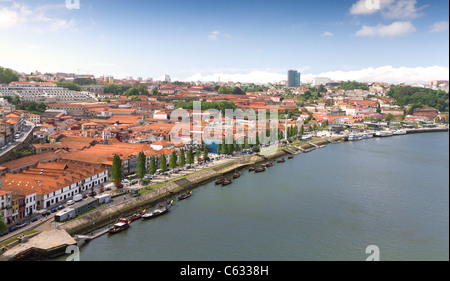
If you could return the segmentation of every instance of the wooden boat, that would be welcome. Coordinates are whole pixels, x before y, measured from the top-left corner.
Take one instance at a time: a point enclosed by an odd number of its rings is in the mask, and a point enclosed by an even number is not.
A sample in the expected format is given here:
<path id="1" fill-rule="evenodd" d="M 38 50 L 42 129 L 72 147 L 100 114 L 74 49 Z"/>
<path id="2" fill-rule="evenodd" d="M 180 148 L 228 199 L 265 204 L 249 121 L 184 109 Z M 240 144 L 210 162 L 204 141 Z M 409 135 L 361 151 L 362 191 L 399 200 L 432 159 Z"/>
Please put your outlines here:
<path id="1" fill-rule="evenodd" d="M 294 158 L 294 156 L 293 155 L 289 155 L 288 158 L 289 160 L 290 158 L 290 160 Z"/>
<path id="2" fill-rule="evenodd" d="M 226 186 L 231 184 L 233 182 L 230 180 L 225 180 L 222 184 L 222 186 Z"/>
<path id="3" fill-rule="evenodd" d="M 164 206 L 166 207 L 160 207 L 152 211 L 153 212 L 146 213 L 143 215 L 142 216 L 143 219 L 154 218 L 163 214 L 167 213 L 169 211 L 168 207 Z"/>
<path id="4" fill-rule="evenodd" d="M 256 168 L 253 166 L 249 168 L 249 171 L 255 171 Z"/>
<path id="5" fill-rule="evenodd" d="M 236 172 L 235 174 L 234 172 L 233 178 L 235 179 L 240 177 L 241 175 L 241 173 L 240 172 Z"/>
<path id="6" fill-rule="evenodd" d="M 283 158 L 279 160 L 278 159 L 277 163 L 284 163 L 286 161 L 285 158 Z"/>
<path id="7" fill-rule="evenodd" d="M 140 212 L 136 213 L 129 217 L 129 220 L 132 222 L 142 217 L 143 213 L 144 212 Z"/>
<path id="8" fill-rule="evenodd" d="M 120 222 L 115 224 L 107 231 L 111 234 L 114 234 L 122 231 L 129 228 L 130 227 L 129 223 L 123 222 L 122 221 Z"/>
<path id="9" fill-rule="evenodd" d="M 273 161 L 270 161 L 267 163 L 267 167 L 270 167 L 274 165 L 274 162 Z"/>
<path id="10" fill-rule="evenodd" d="M 162 203 L 158 205 L 158 208 L 165 208 L 163 207 L 170 208 L 172 206 L 173 202 L 173 200 L 171 200 L 165 203 Z"/>
<path id="11" fill-rule="evenodd" d="M 217 185 L 219 185 L 224 184 L 222 183 L 226 180 L 223 178 L 218 180 L 214 183 Z"/>
<path id="12" fill-rule="evenodd" d="M 179 196 L 178 198 L 179 200 L 183 200 L 188 198 L 192 195 L 192 191 L 190 191 L 186 193 Z"/>
<path id="13" fill-rule="evenodd" d="M 259 167 L 261 168 L 257 168 L 255 171 L 255 173 L 260 173 L 266 171 L 266 168 L 264 167 Z"/>

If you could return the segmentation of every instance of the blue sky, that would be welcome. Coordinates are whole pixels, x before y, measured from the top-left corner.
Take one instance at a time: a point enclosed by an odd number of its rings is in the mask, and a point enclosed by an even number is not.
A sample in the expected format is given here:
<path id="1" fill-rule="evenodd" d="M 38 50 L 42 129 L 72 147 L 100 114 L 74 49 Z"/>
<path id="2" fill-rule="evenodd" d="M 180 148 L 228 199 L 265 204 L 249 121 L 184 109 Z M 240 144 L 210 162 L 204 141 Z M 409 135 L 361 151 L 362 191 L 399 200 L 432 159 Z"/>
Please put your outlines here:
<path id="1" fill-rule="evenodd" d="M 160 1 L 80 0 L 80 9 L 67 9 L 66 0 L 1 0 L 0 5 L 0 65 L 22 71 L 93 73 L 99 75 L 127 76 L 160 79 L 166 74 L 177 80 L 230 80 L 246 82 L 272 82 L 286 79 L 287 69 L 301 70 L 303 82 L 315 76 L 327 76 L 335 80 L 351 79 L 372 81 L 385 80 L 389 82 L 418 82 L 436 79 L 448 79 L 449 43 L 449 0 L 380 0 L 380 5 L 374 9 L 366 5 L 366 0 L 316 1 L 259 0 L 221 1 L 210 0 L 206 1 L 188 0 Z"/>

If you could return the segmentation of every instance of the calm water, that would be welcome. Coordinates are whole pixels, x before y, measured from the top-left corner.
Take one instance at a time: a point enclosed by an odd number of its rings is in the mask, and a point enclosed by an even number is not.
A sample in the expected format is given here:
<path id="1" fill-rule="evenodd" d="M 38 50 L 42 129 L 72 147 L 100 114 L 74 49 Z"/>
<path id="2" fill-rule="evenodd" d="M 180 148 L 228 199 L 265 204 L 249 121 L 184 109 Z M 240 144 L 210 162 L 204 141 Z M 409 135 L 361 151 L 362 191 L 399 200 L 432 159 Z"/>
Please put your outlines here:
<path id="1" fill-rule="evenodd" d="M 212 183 L 195 189 L 192 197 L 184 201 L 176 202 L 168 214 L 152 220 L 134 222 L 128 230 L 112 236 L 106 235 L 95 240 L 81 248 L 80 257 L 82 261 L 95 260 L 221 261 L 226 260 L 246 261 L 275 260 L 365 260 L 368 256 L 365 252 L 367 245 L 379 246 L 382 260 L 449 260 L 449 133 L 435 133 L 402 136 L 331 145 L 307 154 L 299 155 L 283 164 L 276 164 L 265 173 L 255 174 L 247 171 L 229 187 L 218 187 Z"/>

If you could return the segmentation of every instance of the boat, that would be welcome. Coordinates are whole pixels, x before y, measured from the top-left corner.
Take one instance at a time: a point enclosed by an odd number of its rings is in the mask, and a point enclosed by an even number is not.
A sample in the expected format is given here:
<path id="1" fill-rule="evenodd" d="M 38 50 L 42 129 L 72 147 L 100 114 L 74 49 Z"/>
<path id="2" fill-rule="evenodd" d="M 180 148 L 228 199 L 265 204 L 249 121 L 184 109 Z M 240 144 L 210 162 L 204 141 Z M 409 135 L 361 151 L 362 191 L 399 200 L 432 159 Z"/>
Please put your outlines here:
<path id="1" fill-rule="evenodd" d="M 130 227 L 129 223 L 123 222 L 122 221 L 113 225 L 108 231 L 110 234 L 114 234 L 122 231 L 129 228 Z"/>
<path id="2" fill-rule="evenodd" d="M 363 135 L 359 134 L 352 134 L 348 135 L 348 141 L 356 141 L 361 140 L 363 139 Z"/>
<path id="3" fill-rule="evenodd" d="M 127 219 L 131 220 L 129 221 L 132 222 L 142 217 L 143 213 L 144 212 L 139 212 L 134 214 Z"/>
<path id="4" fill-rule="evenodd" d="M 169 210 L 169 208 L 165 206 L 161 207 L 159 207 L 151 212 L 147 213 L 141 216 L 145 219 L 152 218 L 159 216 L 168 212 Z"/>
<path id="5" fill-rule="evenodd" d="M 231 184 L 233 182 L 230 180 L 224 180 L 224 183 L 223 181 L 222 186 L 226 186 Z"/>
<path id="6" fill-rule="evenodd" d="M 407 134 L 406 131 L 400 130 L 396 130 L 398 131 L 394 131 L 393 134 L 394 135 L 406 135 Z"/>
<path id="7" fill-rule="evenodd" d="M 290 160 L 294 158 L 294 156 L 293 155 L 289 155 L 288 158 Z"/>
<path id="8" fill-rule="evenodd" d="M 216 186 L 217 185 L 221 185 L 224 181 L 226 179 L 223 178 L 221 179 L 219 179 L 215 181 Z"/>
<path id="9" fill-rule="evenodd" d="M 382 131 L 378 132 L 374 135 L 377 137 L 389 137 L 393 136 L 393 133 L 389 131 Z"/>
<path id="10" fill-rule="evenodd" d="M 373 134 L 371 133 L 364 133 L 363 135 L 363 139 L 368 139 L 373 138 Z"/>
<path id="11" fill-rule="evenodd" d="M 192 191 L 188 191 L 190 192 L 186 192 L 186 193 L 179 196 L 178 199 L 179 200 L 183 200 L 188 198 L 192 195 Z"/>
<path id="12" fill-rule="evenodd" d="M 241 175 L 241 173 L 240 172 L 236 172 L 235 174 L 234 172 L 233 178 L 235 179 L 240 177 Z"/>
<path id="13" fill-rule="evenodd" d="M 255 171 L 256 168 L 253 166 L 249 168 L 249 171 Z"/>
<path id="14" fill-rule="evenodd" d="M 171 200 L 165 203 L 162 203 L 158 205 L 158 208 L 165 208 L 163 207 L 170 208 L 172 206 L 173 202 L 173 200 Z"/>
<path id="15" fill-rule="evenodd" d="M 283 158 L 279 160 L 278 159 L 277 163 L 284 163 L 286 161 L 285 158 Z"/>
<path id="16" fill-rule="evenodd" d="M 259 167 L 261 168 L 257 168 L 255 171 L 255 173 L 260 173 L 266 171 L 266 168 L 264 167 Z"/>

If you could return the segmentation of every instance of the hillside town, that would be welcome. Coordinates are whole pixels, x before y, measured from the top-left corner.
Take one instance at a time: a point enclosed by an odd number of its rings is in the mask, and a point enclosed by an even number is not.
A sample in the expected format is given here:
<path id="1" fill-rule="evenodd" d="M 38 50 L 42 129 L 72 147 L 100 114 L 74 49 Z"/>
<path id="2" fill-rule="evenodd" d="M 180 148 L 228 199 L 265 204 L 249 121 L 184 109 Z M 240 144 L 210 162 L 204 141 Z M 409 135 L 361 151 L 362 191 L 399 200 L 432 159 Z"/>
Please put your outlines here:
<path id="1" fill-rule="evenodd" d="M 33 219 L 47 211 L 65 204 L 77 195 L 101 193 L 109 186 L 114 188 L 112 177 L 114 156 L 120 157 L 122 179 L 125 186 L 137 179 L 138 159 L 141 152 L 145 155 L 145 170 L 149 169 L 153 160 L 159 168 L 163 157 L 168 160 L 174 153 L 181 159 L 191 149 L 197 156 L 193 162 L 199 164 L 211 161 L 207 155 L 223 155 L 224 140 L 231 136 L 234 152 L 245 150 L 259 152 L 255 147 L 263 143 L 263 139 L 275 129 L 276 141 L 293 136 L 327 134 L 347 134 L 354 129 L 376 124 L 416 127 L 448 123 L 448 114 L 428 105 L 414 106 L 401 104 L 389 94 L 393 86 L 383 82 L 359 83 L 353 87 L 344 87 L 342 81 L 336 82 L 328 78 L 318 77 L 309 84 L 304 84 L 288 79 L 279 83 L 260 85 L 249 83 L 221 82 L 172 82 L 168 75 L 165 82 L 139 78 L 120 79 L 61 73 L 52 74 L 35 72 L 31 74 L 21 74 L 18 80 L 0 86 L 0 212 L 5 223 L 11 228 Z M 278 124 L 271 124 L 268 117 L 265 124 L 256 126 L 247 118 L 227 119 L 224 114 L 226 109 L 250 111 L 276 112 Z M 449 81 L 432 81 L 428 84 L 395 85 L 396 88 L 411 87 L 436 91 L 447 94 L 447 110 Z M 194 101 L 199 101 L 220 113 L 216 116 L 205 108 L 198 112 L 192 107 Z M 157 172 L 146 172 L 146 184 L 150 183 Z M 175 164 L 185 169 L 187 162 Z M 236 126 L 242 126 L 244 132 L 238 132 Z M 214 132 L 214 138 L 209 138 L 210 132 Z M 177 113 L 182 108 L 182 114 Z"/>

